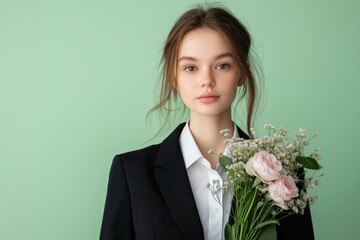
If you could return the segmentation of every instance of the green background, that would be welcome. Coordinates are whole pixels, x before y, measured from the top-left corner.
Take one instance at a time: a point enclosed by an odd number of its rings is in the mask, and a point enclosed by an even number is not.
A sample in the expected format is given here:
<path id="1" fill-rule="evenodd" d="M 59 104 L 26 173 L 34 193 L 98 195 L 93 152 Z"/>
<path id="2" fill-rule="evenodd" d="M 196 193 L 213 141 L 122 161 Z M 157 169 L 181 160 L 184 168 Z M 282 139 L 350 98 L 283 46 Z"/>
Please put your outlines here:
<path id="1" fill-rule="evenodd" d="M 152 127 L 146 124 L 145 115 L 154 102 L 154 87 L 158 72 L 158 64 L 164 39 L 177 17 L 198 1 L 184 0 L 125 1 L 115 0 L 22 1 L 16 0 L 0 0 L 0 240 L 26 239 L 33 240 L 98 239 L 110 166 L 114 154 L 139 148 L 160 140 L 145 142 L 156 133 L 158 122 Z M 233 0 L 224 2 L 245 24 L 252 34 L 265 76 L 264 107 L 257 120 L 256 127 L 261 129 L 263 124 L 269 123 L 288 128 L 291 133 L 301 126 L 312 132 L 317 130 L 320 134 L 311 147 L 321 146 L 324 178 L 315 192 L 321 198 L 312 208 L 316 238 L 321 240 L 338 239 L 358 239 L 360 235 L 359 178 L 360 158 L 356 152 L 359 148 L 360 122 L 359 66 L 360 60 L 360 1 L 297 0 L 291 1 L 282 0 L 252 1 Z"/>

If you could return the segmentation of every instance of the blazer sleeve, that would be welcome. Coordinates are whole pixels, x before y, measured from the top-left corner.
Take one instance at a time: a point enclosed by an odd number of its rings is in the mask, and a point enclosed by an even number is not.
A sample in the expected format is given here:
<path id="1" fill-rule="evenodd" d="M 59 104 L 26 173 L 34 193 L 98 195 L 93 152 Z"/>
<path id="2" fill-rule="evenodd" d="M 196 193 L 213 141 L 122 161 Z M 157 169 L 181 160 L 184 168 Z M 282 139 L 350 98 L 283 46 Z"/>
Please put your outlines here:
<path id="1" fill-rule="evenodd" d="M 306 207 L 304 210 L 304 214 L 293 214 L 286 217 L 280 220 L 280 226 L 277 227 L 278 233 L 278 240 L 285 240 L 289 239 L 296 240 L 315 240 L 310 210 L 309 203 Z M 300 168 L 297 174 L 301 180 L 304 180 L 305 174 L 304 168 Z M 303 183 L 301 182 L 298 187 L 303 190 Z"/>
<path id="2" fill-rule="evenodd" d="M 314 234 L 309 206 L 307 206 L 304 211 L 304 215 L 298 214 L 293 214 L 284 218 L 284 219 L 280 220 L 280 226 L 277 227 L 277 239 L 280 240 L 286 240 L 290 239 L 295 240 L 314 240 Z"/>
<path id="3" fill-rule="evenodd" d="M 100 240 L 106 240 L 135 239 L 132 216 L 131 211 L 131 204 L 129 190 L 125 172 L 122 160 L 120 155 L 116 155 L 113 160 L 110 172 L 104 211 L 100 235 Z"/>

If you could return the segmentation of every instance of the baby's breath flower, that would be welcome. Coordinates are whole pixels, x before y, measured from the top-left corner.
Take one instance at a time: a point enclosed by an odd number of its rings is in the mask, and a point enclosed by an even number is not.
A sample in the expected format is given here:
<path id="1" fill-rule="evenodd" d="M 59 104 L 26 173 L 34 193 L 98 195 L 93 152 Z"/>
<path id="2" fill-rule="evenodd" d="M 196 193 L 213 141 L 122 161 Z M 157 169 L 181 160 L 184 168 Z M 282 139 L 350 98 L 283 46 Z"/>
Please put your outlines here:
<path id="1" fill-rule="evenodd" d="M 228 137 L 230 132 L 230 130 L 228 129 L 224 129 L 220 131 L 220 134 L 224 136 L 224 137 Z"/>
<path id="2" fill-rule="evenodd" d="M 297 214 L 298 212 L 299 214 L 299 210 L 298 207 L 294 206 L 293 205 L 292 210 L 293 212 Z"/>
<path id="3" fill-rule="evenodd" d="M 264 127 L 265 129 L 270 130 L 272 129 L 273 125 L 269 124 L 265 124 Z"/>
<path id="4" fill-rule="evenodd" d="M 312 204 L 316 202 L 317 200 L 318 202 L 318 196 L 312 196 L 311 198 L 310 196 L 309 202 Z"/>
<path id="5" fill-rule="evenodd" d="M 260 192 L 265 193 L 269 190 L 268 189 L 267 186 L 259 184 L 257 187 L 258 188 Z"/>
<path id="6" fill-rule="evenodd" d="M 300 209 L 299 213 L 302 215 L 304 215 L 304 209 Z"/>
<path id="7" fill-rule="evenodd" d="M 252 136 L 255 136 L 256 133 L 254 128 L 250 128 L 250 132 Z"/>
<path id="8" fill-rule="evenodd" d="M 302 137 L 306 137 L 307 135 L 307 131 L 305 129 L 301 128 L 299 128 L 299 135 Z"/>

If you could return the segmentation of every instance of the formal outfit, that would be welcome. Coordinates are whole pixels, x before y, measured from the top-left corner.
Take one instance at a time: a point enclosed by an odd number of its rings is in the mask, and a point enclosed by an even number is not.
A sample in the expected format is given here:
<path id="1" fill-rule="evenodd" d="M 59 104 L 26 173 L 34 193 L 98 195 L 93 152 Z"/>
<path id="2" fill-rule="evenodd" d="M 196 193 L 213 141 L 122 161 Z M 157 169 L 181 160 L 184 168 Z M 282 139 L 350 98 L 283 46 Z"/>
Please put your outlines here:
<path id="1" fill-rule="evenodd" d="M 115 156 L 111 168 L 100 236 L 100 240 L 126 240 L 130 239 L 149 240 L 155 239 L 164 240 L 203 240 L 221 240 L 223 236 L 223 228 L 227 221 L 234 222 L 231 217 L 209 198 L 210 190 L 202 188 L 200 182 L 205 182 L 209 180 L 218 180 L 221 184 L 225 179 L 223 170 L 219 165 L 215 170 L 211 169 L 210 165 L 202 156 L 195 143 L 187 126 L 181 123 L 162 143 Z M 308 206 L 304 215 L 297 214 L 286 217 L 280 221 L 281 225 L 276 228 L 278 240 L 310 240 L 314 239 L 310 213 Z M 239 137 L 248 138 L 244 132 L 237 127 L 236 131 Z M 230 201 L 224 196 L 221 201 L 226 207 L 230 208 Z"/>

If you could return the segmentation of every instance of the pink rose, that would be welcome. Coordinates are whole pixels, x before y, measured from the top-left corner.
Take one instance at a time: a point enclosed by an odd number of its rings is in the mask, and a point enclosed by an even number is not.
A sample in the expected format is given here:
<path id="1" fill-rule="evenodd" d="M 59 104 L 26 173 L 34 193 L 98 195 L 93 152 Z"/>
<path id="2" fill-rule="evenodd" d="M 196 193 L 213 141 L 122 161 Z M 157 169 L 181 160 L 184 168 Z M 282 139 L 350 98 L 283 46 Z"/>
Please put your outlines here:
<path id="1" fill-rule="evenodd" d="M 252 157 L 249 159 L 247 163 L 245 168 L 246 172 L 250 175 L 254 175 L 260 178 L 262 181 L 266 183 L 277 180 L 280 176 L 280 172 L 282 169 L 282 165 L 280 161 L 278 161 L 274 155 L 269 153 L 265 151 L 260 151 L 262 152 L 257 153 Z"/>
<path id="2" fill-rule="evenodd" d="M 292 177 L 288 176 L 283 176 L 278 180 L 274 183 L 273 183 L 268 186 L 268 190 L 271 198 L 274 200 L 275 204 L 284 209 L 288 209 L 286 205 L 285 206 L 285 201 L 287 201 L 291 199 L 299 196 L 298 191 L 298 189 Z"/>

